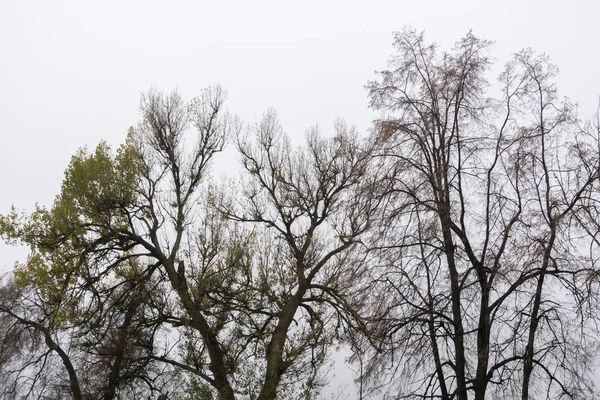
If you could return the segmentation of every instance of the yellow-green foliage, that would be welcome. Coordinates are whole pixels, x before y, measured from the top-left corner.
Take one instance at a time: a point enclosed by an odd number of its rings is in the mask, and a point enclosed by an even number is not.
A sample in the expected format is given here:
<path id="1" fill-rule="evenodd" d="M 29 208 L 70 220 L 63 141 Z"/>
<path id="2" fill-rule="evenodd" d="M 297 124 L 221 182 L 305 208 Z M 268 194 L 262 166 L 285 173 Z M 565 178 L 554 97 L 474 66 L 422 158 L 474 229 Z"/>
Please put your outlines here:
<path id="1" fill-rule="evenodd" d="M 86 253 L 94 241 L 110 242 L 120 227 L 127 223 L 126 216 L 136 201 L 139 167 L 139 159 L 136 149 L 127 143 L 119 148 L 114 155 L 107 142 L 101 142 L 92 153 L 82 148 L 73 156 L 65 174 L 61 189 L 50 210 L 37 206 L 31 214 L 19 213 L 14 207 L 8 215 L 0 215 L 0 236 L 12 243 L 18 242 L 27 245 L 31 250 L 26 262 L 17 266 L 14 271 L 16 282 L 20 285 L 34 284 L 51 304 L 61 303 L 61 294 L 65 288 L 81 277 L 81 267 L 86 261 Z"/>
<path id="2" fill-rule="evenodd" d="M 58 216 L 66 222 L 77 223 L 84 221 L 95 226 L 107 226 L 129 206 L 134 202 L 138 177 L 138 158 L 136 150 L 131 146 L 125 145 L 120 147 L 115 156 L 106 142 L 101 142 L 91 155 L 83 148 L 73 157 L 69 166 L 66 171 L 60 196 L 58 197 L 54 209 Z"/>

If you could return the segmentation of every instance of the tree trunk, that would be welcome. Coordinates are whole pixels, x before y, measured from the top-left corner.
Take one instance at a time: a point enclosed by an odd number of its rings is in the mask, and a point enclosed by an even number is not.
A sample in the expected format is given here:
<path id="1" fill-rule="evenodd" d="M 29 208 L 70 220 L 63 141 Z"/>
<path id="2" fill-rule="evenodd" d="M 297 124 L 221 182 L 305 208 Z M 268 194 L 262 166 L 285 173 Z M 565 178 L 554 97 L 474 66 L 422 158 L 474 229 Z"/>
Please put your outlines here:
<path id="1" fill-rule="evenodd" d="M 451 287 L 451 296 L 453 320 L 455 356 L 456 392 L 459 400 L 468 400 L 466 387 L 465 368 L 466 363 L 464 345 L 464 332 L 462 320 L 461 301 L 461 291 L 459 287 L 459 277 L 455 262 L 454 245 L 452 237 L 449 213 L 444 206 L 440 211 L 440 215 L 442 226 L 442 231 L 444 243 L 444 249 L 448 265 Z"/>
<path id="2" fill-rule="evenodd" d="M 284 308 L 269 345 L 267 352 L 267 364 L 265 378 L 264 382 L 257 400 L 276 400 L 277 388 L 286 369 L 283 359 L 283 352 L 289 327 L 300 304 L 304 290 L 300 287 L 292 299 Z"/>

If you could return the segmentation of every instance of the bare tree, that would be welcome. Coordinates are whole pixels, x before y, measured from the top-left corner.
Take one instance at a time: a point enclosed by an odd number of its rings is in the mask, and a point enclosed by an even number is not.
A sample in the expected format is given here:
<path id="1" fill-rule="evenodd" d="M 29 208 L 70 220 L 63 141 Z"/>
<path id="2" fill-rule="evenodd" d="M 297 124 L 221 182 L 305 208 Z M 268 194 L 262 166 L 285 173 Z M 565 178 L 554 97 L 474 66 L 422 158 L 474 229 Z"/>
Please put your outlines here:
<path id="1" fill-rule="evenodd" d="M 593 263 L 579 251 L 592 243 L 578 221 L 599 177 L 598 132 L 580 127 L 568 102 L 558 101 L 552 79 L 556 70 L 545 58 L 526 51 L 517 54 L 500 77 L 501 93 L 498 99 L 487 98 L 488 43 L 469 34 L 449 52 L 438 54 L 436 47 L 425 42 L 422 34 L 407 29 L 394 37 L 397 54 L 379 80 L 369 84 L 372 107 L 388 113 L 377 124 L 380 163 L 389 171 L 381 186 L 382 196 L 387 199 L 380 236 L 373 247 L 381 256 L 379 283 L 388 296 L 388 316 L 384 330 L 395 373 L 407 379 L 410 371 L 412 384 L 397 390 L 400 397 L 414 398 L 467 399 L 471 391 L 477 400 L 492 392 L 497 397 L 529 399 L 540 392 L 549 397 L 592 397 L 589 374 L 584 371 L 590 360 L 587 347 L 597 332 L 589 329 L 588 318 L 596 318 L 579 300 L 596 294 Z M 391 361 L 372 364 L 372 374 Z"/>
<path id="2" fill-rule="evenodd" d="M 171 382 L 178 374 L 157 366 L 152 357 L 153 347 L 152 342 L 159 325 L 154 318 L 149 318 L 146 300 L 149 300 L 146 283 L 133 279 L 121 283 L 116 287 L 107 287 L 104 291 L 96 287 L 79 297 L 70 297 L 71 291 L 58 292 L 50 298 L 33 283 L 16 282 L 12 279 L 6 279 L 1 289 L 0 315 L 3 341 L 0 353 L 3 361 L 0 365 L 0 378 L 3 382 L 0 398 L 53 396 L 63 398 L 85 399 L 89 397 L 109 400 L 125 396 L 133 399 L 146 398 L 149 394 L 174 391 Z M 97 297 L 92 301 L 85 301 L 85 297 Z M 92 286 L 87 282 L 87 289 Z"/>
<path id="3" fill-rule="evenodd" d="M 41 397 L 44 392 L 62 393 L 65 385 L 74 399 L 82 399 L 82 392 L 79 380 L 68 349 L 56 336 L 52 324 L 47 321 L 49 312 L 43 308 L 39 307 L 36 293 L 22 290 L 8 279 L 2 287 L 0 292 L 2 301 L 0 305 L 0 327 L 2 334 L 0 373 L 0 377 L 2 389 L 0 395 L 4 398 L 14 398 L 21 395 L 36 397 Z M 61 370 L 61 363 L 68 376 L 67 380 L 62 379 L 55 369 Z"/>

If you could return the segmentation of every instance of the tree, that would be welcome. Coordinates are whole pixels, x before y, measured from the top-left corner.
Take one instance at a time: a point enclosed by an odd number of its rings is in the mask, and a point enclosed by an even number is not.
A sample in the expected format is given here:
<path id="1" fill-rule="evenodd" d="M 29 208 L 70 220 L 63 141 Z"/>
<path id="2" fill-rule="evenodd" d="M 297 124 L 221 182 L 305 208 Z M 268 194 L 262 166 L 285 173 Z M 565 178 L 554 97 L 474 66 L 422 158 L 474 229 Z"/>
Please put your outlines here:
<path id="1" fill-rule="evenodd" d="M 369 228 L 372 209 L 366 173 L 370 150 L 342 123 L 337 124 L 335 137 L 323 140 L 314 130 L 308 137 L 306 149 L 291 150 L 272 112 L 267 113 L 259 125 L 247 135 L 256 135 L 256 142 L 242 139 L 240 122 L 224 110 L 225 92 L 220 86 L 205 89 L 200 97 L 186 104 L 177 93 L 166 95 L 153 90 L 141 98 L 141 124 L 130 130 L 126 142 L 115 153 L 103 142 L 91 153 L 83 149 L 74 156 L 66 172 L 61 191 L 51 209 L 38 208 L 30 215 L 20 215 L 15 211 L 0 218 L 0 235 L 9 240 L 20 240 L 31 247 L 29 259 L 15 271 L 16 287 L 35 293 L 42 308 L 50 310 L 37 334 L 53 329 L 52 336 L 78 345 L 62 361 L 68 371 L 68 362 L 86 367 L 90 374 L 85 384 L 75 366 L 69 394 L 81 399 L 86 385 L 89 395 L 113 399 L 117 392 L 133 397 L 137 381 L 145 383 L 145 394 L 179 395 L 170 383 L 177 378 L 174 368 L 191 384 L 187 395 L 224 399 L 244 398 L 265 400 L 288 396 L 295 398 L 302 391 L 307 399 L 319 388 L 319 370 L 330 346 L 348 327 L 361 325 L 360 307 L 347 296 L 360 270 L 349 263 L 359 246 L 359 237 Z M 213 156 L 222 150 L 228 137 L 236 137 L 248 178 L 240 196 L 230 196 L 226 189 L 203 184 Z M 27 326 L 8 304 L 0 312 Z M 152 377 L 174 377 L 161 385 Z M 195 137 L 190 136 L 189 127 L 197 128 Z M 47 341 L 47 349 L 58 351 Z"/>
<path id="2" fill-rule="evenodd" d="M 490 62 L 486 52 L 490 43 L 468 34 L 449 52 L 439 54 L 435 45 L 427 44 L 422 34 L 408 29 L 395 35 L 396 54 L 390 62 L 390 69 L 380 73 L 380 79 L 368 85 L 372 106 L 387 113 L 376 125 L 380 164 L 387 172 L 378 189 L 386 205 L 381 216 L 379 237 L 373 241 L 372 250 L 380 256 L 378 281 L 387 307 L 387 318 L 378 325 L 387 342 L 387 354 L 371 364 L 370 375 L 376 375 L 385 366 L 392 366 L 396 377 L 405 380 L 402 386 L 392 389 L 400 398 L 483 399 L 487 397 L 528 399 L 542 394 L 548 397 L 589 398 L 594 396 L 588 367 L 597 341 L 595 301 L 598 291 L 595 268 L 597 231 L 589 223 L 589 212 L 595 208 L 599 169 L 600 132 L 597 126 L 580 124 L 570 103 L 559 100 L 552 80 L 557 70 L 543 57 L 528 50 L 516 54 L 499 78 L 501 92 L 497 98 L 488 97 L 486 76 Z"/>
<path id="3" fill-rule="evenodd" d="M 280 381 L 285 373 L 302 373 L 294 365 L 310 363 L 312 374 L 307 381 L 314 384 L 318 366 L 323 362 L 328 346 L 335 336 L 330 333 L 341 329 L 362 327 L 361 304 L 355 297 L 354 283 L 362 278 L 366 269 L 350 261 L 360 241 L 359 237 L 369 229 L 376 203 L 370 194 L 371 188 L 367 174 L 371 158 L 369 147 L 361 147 L 356 133 L 339 120 L 335 127 L 335 135 L 330 139 L 321 138 L 316 128 L 308 132 L 306 149 L 290 150 L 291 145 L 285 136 L 274 112 L 269 111 L 255 129 L 254 140 L 238 136 L 237 146 L 249 179 L 245 182 L 243 199 L 237 204 L 218 200 L 218 206 L 224 215 L 231 220 L 262 225 L 268 229 L 262 235 L 273 239 L 275 252 L 259 265 L 259 275 L 274 277 L 262 284 L 262 294 L 272 301 L 264 307 L 269 310 L 259 323 L 269 339 L 263 344 L 266 351 L 266 373 L 258 399 L 274 399 Z M 297 324 L 304 321 L 303 327 L 292 328 L 293 323 Z"/>
<path id="4" fill-rule="evenodd" d="M 7 278 L 1 288 L 2 297 L 0 301 L 0 327 L 3 339 L 0 351 L 2 358 L 0 365 L 1 398 L 13 398 L 20 396 L 85 399 L 90 398 L 107 400 L 123 397 L 134 399 L 145 398 L 152 393 L 173 392 L 178 377 L 175 371 L 158 366 L 152 357 L 153 343 L 157 326 L 149 316 L 147 303 L 155 302 L 150 283 L 135 275 L 133 267 L 127 279 L 112 287 L 107 284 L 94 286 L 89 281 L 80 287 L 73 286 L 65 292 L 46 286 L 42 289 L 33 283 Z M 19 274 L 19 279 L 31 277 Z"/>

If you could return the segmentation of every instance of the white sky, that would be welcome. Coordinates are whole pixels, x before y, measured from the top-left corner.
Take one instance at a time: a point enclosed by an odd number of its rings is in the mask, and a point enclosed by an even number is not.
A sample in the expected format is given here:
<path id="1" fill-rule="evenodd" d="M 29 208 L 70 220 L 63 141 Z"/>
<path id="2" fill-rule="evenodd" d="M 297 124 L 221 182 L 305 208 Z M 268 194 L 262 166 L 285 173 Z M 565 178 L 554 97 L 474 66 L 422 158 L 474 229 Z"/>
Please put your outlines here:
<path id="1" fill-rule="evenodd" d="M 229 109 L 251 123 L 269 107 L 277 108 L 286 131 L 294 138 L 301 138 L 308 127 L 318 123 L 325 133 L 339 116 L 366 132 L 374 115 L 368 108 L 364 84 L 375 76 L 373 70 L 383 69 L 392 49 L 392 33 L 406 25 L 425 31 L 427 38 L 448 47 L 472 28 L 476 35 L 496 41 L 491 53 L 501 64 L 514 52 L 528 46 L 545 53 L 560 67 L 559 93 L 581 104 L 582 113 L 589 115 L 596 109 L 600 87 L 600 0 L 443 1 L 274 1 L 55 1 L 0 0 L 0 213 L 7 213 L 11 204 L 31 210 L 35 203 L 50 205 L 60 186 L 62 175 L 73 153 L 82 146 L 94 147 L 102 138 L 117 146 L 124 138 L 128 128 L 138 121 L 139 94 L 152 86 L 168 91 L 177 87 L 185 98 L 191 98 L 209 83 L 219 82 L 229 90 Z M 24 252 L 1 245 L 0 250 L 0 271 L 8 269 Z M 235 163 L 235 156 L 231 159 L 220 159 L 219 166 Z"/>

